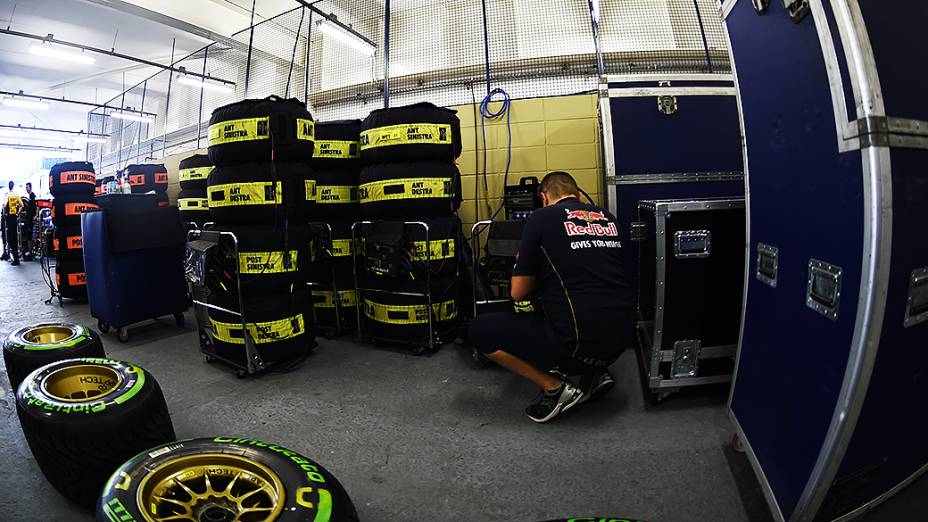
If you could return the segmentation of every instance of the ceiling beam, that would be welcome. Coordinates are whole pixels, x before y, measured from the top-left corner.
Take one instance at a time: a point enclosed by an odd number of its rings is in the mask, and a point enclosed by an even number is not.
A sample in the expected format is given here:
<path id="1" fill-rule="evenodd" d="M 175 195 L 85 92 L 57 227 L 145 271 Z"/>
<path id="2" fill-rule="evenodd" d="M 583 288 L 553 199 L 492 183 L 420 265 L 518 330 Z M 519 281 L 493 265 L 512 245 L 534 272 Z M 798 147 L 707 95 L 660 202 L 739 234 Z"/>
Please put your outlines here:
<path id="1" fill-rule="evenodd" d="M 52 34 L 44 36 L 36 35 L 8 29 L 0 28 L 0 34 L 3 34 L 46 42 L 79 49 L 135 62 L 168 71 L 172 71 L 177 73 L 234 86 L 235 82 L 202 74 L 189 71 L 183 68 L 176 68 L 171 65 L 165 65 L 152 61 L 109 50 L 102 49 L 81 44 L 55 39 Z"/>
<path id="2" fill-rule="evenodd" d="M 43 96 L 23 93 L 22 91 L 18 92 L 4 91 L 0 90 L 0 96 L 4 95 L 13 97 L 28 98 L 44 101 L 50 101 L 80 105 L 98 108 L 118 110 L 125 112 L 139 113 L 145 115 L 156 116 L 155 113 L 140 111 L 128 108 L 115 107 L 115 106 L 77 100 L 47 96 Z"/>
<path id="3" fill-rule="evenodd" d="M 90 137 L 109 138 L 108 134 L 87 133 L 83 131 L 76 131 L 60 129 L 56 129 L 36 127 L 32 127 L 17 125 L 0 124 L 0 128 L 7 129 L 12 129 L 26 131 L 31 131 L 48 132 L 81 135 Z"/>

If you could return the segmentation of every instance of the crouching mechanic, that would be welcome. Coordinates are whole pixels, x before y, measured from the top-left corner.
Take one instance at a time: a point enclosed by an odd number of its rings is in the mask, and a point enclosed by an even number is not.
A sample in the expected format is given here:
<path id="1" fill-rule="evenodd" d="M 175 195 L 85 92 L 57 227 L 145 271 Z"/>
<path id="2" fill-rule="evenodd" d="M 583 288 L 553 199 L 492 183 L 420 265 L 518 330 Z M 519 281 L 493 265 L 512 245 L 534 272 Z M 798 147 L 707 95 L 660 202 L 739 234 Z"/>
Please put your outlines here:
<path id="1" fill-rule="evenodd" d="M 598 399 L 615 385 L 607 369 L 632 341 L 635 321 L 634 292 L 625 279 L 622 262 L 622 247 L 615 218 L 604 209 L 579 201 L 580 192 L 575 180 L 566 172 L 551 172 L 541 181 L 540 189 L 544 208 L 535 211 L 526 223 L 511 283 L 511 297 L 515 302 L 536 298 L 542 309 L 527 313 L 501 313 L 480 315 L 472 322 L 470 336 L 478 350 L 494 362 L 531 381 L 541 389 L 537 399 L 524 410 L 533 421 L 546 422 L 581 402 Z M 569 382 L 567 376 L 580 376 L 578 385 Z"/>

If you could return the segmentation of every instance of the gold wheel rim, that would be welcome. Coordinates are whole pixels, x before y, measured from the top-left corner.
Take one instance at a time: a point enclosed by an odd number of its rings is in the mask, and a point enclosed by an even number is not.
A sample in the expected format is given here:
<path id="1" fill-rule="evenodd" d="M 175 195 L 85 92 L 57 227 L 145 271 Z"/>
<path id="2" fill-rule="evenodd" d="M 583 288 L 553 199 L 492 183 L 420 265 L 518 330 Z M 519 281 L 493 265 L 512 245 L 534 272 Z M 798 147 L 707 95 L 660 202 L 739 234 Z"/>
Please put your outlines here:
<path id="1" fill-rule="evenodd" d="M 23 339 L 29 343 L 37 345 L 49 345 L 64 342 L 72 339 L 77 336 L 79 332 L 74 328 L 62 325 L 43 325 L 36 327 L 30 328 L 22 334 Z"/>
<path id="2" fill-rule="evenodd" d="M 255 522 L 276 519 L 283 509 L 284 487 L 277 474 L 264 465 L 239 456 L 219 453 L 192 455 L 169 460 L 147 474 L 139 485 L 137 501 L 146 522 Z"/>
<path id="3" fill-rule="evenodd" d="M 101 365 L 82 364 L 61 368 L 51 373 L 42 380 L 41 388 L 45 394 L 58 401 L 65 402 L 85 402 L 99 400 L 113 393 L 122 384 L 123 379 L 119 372 L 110 367 Z"/>

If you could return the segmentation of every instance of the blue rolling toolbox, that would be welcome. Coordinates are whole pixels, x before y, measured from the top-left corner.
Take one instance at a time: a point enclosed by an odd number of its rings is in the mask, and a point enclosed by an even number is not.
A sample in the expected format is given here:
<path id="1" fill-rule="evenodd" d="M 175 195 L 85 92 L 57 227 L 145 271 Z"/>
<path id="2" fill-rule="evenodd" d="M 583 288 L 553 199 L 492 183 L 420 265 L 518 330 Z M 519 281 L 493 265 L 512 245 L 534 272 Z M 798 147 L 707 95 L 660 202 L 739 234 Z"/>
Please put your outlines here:
<path id="1" fill-rule="evenodd" d="M 777 521 L 850 520 L 859 517 L 928 470 L 928 418 L 922 413 L 928 398 L 928 252 L 924 229 L 928 217 L 928 105 L 926 101 L 928 49 L 921 35 L 928 18 L 928 3 L 861 0 L 724 0 L 722 7 L 733 53 L 746 146 L 748 257 L 743 327 L 729 413 Z M 907 520 L 926 520 L 928 508 L 923 503 Z"/>
<path id="2" fill-rule="evenodd" d="M 158 207 L 155 197 L 145 195 L 115 195 L 96 198 L 102 209 L 82 214 L 82 227 L 85 268 L 91 315 L 98 320 L 98 326 L 103 334 L 111 328 L 117 329 L 120 342 L 128 341 L 128 325 L 172 314 L 180 327 L 184 322 L 184 312 L 188 309 L 190 301 L 184 276 L 185 237 L 182 222 L 176 207 Z"/>

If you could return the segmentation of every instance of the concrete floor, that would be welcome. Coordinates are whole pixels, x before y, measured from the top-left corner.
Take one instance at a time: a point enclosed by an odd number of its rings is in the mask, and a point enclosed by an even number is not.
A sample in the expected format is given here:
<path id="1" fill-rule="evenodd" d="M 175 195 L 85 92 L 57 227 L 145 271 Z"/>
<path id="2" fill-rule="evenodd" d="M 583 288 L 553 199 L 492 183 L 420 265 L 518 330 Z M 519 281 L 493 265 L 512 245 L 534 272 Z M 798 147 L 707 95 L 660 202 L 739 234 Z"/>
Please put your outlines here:
<path id="1" fill-rule="evenodd" d="M 199 350 L 191 313 L 187 312 L 188 326 L 179 329 L 169 317 L 132 328 L 130 342 L 121 345 L 112 333 L 103 336 L 108 355 L 138 363 L 159 379 L 179 438 L 233 436 L 273 441 L 314 458 L 337 476 L 351 494 L 363 521 L 451 520 L 470 521 L 529 521 L 591 514 L 636 517 L 653 522 L 680 522 L 698 519 L 720 522 L 764 522 L 771 520 L 746 458 L 726 448 L 732 434 L 725 413 L 726 389 L 717 388 L 682 394 L 656 408 L 644 404 L 634 354 L 626 353 L 612 368 L 619 384 L 605 401 L 579 408 L 547 425 L 535 425 L 521 411 L 535 393 L 531 386 L 499 370 L 474 368 L 465 349 L 452 345 L 429 357 L 412 357 L 404 351 L 364 345 L 351 340 L 321 341 L 319 349 L 298 370 L 283 374 L 271 373 L 239 381 L 227 368 L 205 364 Z M 4 520 L 91 521 L 92 515 L 78 512 L 44 481 L 22 436 L 6 376 L 0 377 L 0 412 L 6 419 L 0 430 L 0 490 L 0 510 Z M 97 326 L 85 304 L 44 305 L 48 292 L 35 262 L 16 268 L 0 262 L 0 335 L 37 321 L 62 320 Z"/>

